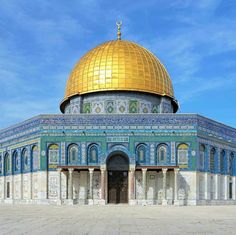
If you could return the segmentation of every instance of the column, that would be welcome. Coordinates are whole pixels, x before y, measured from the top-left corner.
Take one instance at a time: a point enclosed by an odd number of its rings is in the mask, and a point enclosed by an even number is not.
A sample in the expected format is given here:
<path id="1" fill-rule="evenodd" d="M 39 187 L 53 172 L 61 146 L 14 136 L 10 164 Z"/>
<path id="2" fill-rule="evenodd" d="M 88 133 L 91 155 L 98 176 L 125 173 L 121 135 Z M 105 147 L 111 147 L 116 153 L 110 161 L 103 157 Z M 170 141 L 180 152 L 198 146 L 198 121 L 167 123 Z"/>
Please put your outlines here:
<path id="1" fill-rule="evenodd" d="M 21 183 L 20 188 L 21 186 L 20 192 L 21 196 L 20 194 L 20 199 L 23 200 L 24 199 L 23 190 L 24 192 L 23 182 L 24 184 L 23 179 L 23 174 L 21 171 Z"/>
<path id="2" fill-rule="evenodd" d="M 14 187 L 15 189 L 14 184 L 14 175 L 12 170 L 12 186 L 11 184 L 12 193 L 11 197 L 14 201 L 14 194 L 15 192 Z"/>
<path id="3" fill-rule="evenodd" d="M 69 170 L 69 174 L 68 177 L 69 175 L 68 184 L 68 199 L 72 200 L 73 198 L 73 173 L 74 169 L 70 168 Z"/>
<path id="4" fill-rule="evenodd" d="M 143 200 L 146 200 L 146 178 L 147 168 L 142 168 L 142 179 L 143 193 Z"/>
<path id="5" fill-rule="evenodd" d="M 33 195 L 32 184 L 32 176 L 33 172 L 31 170 L 29 174 L 30 174 L 30 178 L 29 176 L 30 180 L 30 199 L 33 199 Z"/>
<path id="6" fill-rule="evenodd" d="M 105 168 L 101 168 L 101 200 L 105 201 L 105 176 L 106 172 Z"/>
<path id="7" fill-rule="evenodd" d="M 33 158 L 30 158 L 30 174 L 29 172 L 30 176 L 29 174 L 30 182 L 30 198 L 32 201 L 33 197 Z"/>
<path id="8" fill-rule="evenodd" d="M 166 178 L 167 168 L 163 168 L 162 170 L 163 174 L 163 192 L 162 205 L 167 205 L 166 192 Z"/>
<path id="9" fill-rule="evenodd" d="M 105 176 L 104 174 L 105 181 L 104 179 L 105 185 L 105 202 L 109 201 L 108 200 L 108 171 L 105 171 Z"/>
<path id="10" fill-rule="evenodd" d="M 215 195 L 214 199 L 217 200 L 219 200 L 219 175 L 217 174 L 215 174 Z"/>
<path id="11" fill-rule="evenodd" d="M 3 183 L 3 199 L 6 199 L 6 177 L 3 173 L 3 180 L 4 178 Z M 3 167 L 3 169 L 4 169 L 4 168 Z"/>
<path id="12" fill-rule="evenodd" d="M 175 168 L 174 171 L 174 204 L 176 204 L 177 206 L 178 202 L 178 178 L 179 168 Z"/>
<path id="13" fill-rule="evenodd" d="M 134 192 L 135 188 L 135 167 L 133 168 L 134 167 L 130 168 L 129 173 L 129 200 L 134 200 L 135 198 L 135 190 Z"/>
<path id="14" fill-rule="evenodd" d="M 208 172 L 205 172 L 205 200 L 209 200 L 209 179 Z"/>
<path id="15" fill-rule="evenodd" d="M 224 188 L 225 190 L 224 199 L 227 200 L 229 199 L 229 179 L 228 175 L 225 175 L 224 178 Z"/>
<path id="16" fill-rule="evenodd" d="M 235 200 L 236 200 L 236 177 L 234 176 L 232 176 L 232 199 Z"/>
<path id="17" fill-rule="evenodd" d="M 58 175 L 58 199 L 61 200 L 61 194 L 62 196 L 61 187 L 61 175 L 62 169 L 60 168 L 57 169 Z"/>
<path id="18" fill-rule="evenodd" d="M 94 168 L 89 168 L 89 199 L 93 199 L 93 176 Z"/>

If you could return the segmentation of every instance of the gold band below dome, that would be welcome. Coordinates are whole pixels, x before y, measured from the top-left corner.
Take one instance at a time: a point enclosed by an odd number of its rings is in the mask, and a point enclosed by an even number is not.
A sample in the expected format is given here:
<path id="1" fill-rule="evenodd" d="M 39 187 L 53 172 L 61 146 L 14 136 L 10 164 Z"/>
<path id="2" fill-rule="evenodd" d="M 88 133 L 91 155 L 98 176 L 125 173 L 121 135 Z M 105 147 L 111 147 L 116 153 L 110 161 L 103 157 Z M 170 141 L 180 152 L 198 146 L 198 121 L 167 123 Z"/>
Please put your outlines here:
<path id="1" fill-rule="evenodd" d="M 64 101 L 70 97 L 76 95 L 80 95 L 94 92 L 118 90 L 123 91 L 138 91 L 167 96 L 173 98 L 174 96 L 171 80 L 165 68 L 153 54 L 144 48 L 132 42 L 123 40 L 116 40 L 112 41 L 109 41 L 102 44 L 91 50 L 83 56 L 74 68 L 67 82 Z"/>

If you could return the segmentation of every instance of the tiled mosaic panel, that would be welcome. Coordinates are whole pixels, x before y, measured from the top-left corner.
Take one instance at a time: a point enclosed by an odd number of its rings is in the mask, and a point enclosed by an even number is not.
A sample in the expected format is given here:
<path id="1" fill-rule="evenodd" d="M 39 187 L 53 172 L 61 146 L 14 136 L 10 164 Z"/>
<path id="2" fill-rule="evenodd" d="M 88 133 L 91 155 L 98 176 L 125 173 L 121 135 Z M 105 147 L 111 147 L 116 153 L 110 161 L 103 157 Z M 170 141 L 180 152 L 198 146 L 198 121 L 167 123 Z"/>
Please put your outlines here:
<path id="1" fill-rule="evenodd" d="M 130 100 L 129 103 L 129 113 L 138 113 L 138 102 L 135 100 Z"/>
<path id="2" fill-rule="evenodd" d="M 155 96 L 151 94 L 136 93 L 130 92 L 117 92 L 116 94 L 105 92 L 103 93 L 99 93 L 87 95 L 83 97 L 78 96 L 70 99 L 70 103 L 65 107 L 65 114 L 81 113 L 79 112 L 86 113 L 92 113 L 96 114 L 105 113 L 161 113 L 159 112 L 168 113 L 172 113 L 173 109 L 170 98 Z M 79 107 L 83 107 L 81 111 Z"/>
<path id="3" fill-rule="evenodd" d="M 87 102 L 89 103 L 83 103 L 83 113 L 91 113 L 91 103 Z"/>

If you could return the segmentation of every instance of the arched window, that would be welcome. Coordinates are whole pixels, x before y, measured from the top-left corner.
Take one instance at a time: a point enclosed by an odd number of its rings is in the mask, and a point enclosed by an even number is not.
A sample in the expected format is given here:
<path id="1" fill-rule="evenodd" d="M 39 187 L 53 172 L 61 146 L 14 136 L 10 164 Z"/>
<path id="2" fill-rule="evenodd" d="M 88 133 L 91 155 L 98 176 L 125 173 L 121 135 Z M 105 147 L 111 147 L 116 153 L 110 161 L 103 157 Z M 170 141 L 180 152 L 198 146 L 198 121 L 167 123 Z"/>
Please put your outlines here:
<path id="1" fill-rule="evenodd" d="M 234 155 L 231 151 L 229 159 L 229 175 L 232 176 L 233 175 L 234 167 Z"/>
<path id="2" fill-rule="evenodd" d="M 210 152 L 210 171 L 213 172 L 215 168 L 215 156 L 216 152 L 215 148 L 212 148 Z"/>
<path id="3" fill-rule="evenodd" d="M 2 170 L 3 166 L 2 159 L 2 155 L 0 155 L 0 174 L 4 173 L 3 172 L 3 168 Z"/>
<path id="4" fill-rule="evenodd" d="M 57 144 L 53 144 L 49 146 L 48 154 L 49 156 L 49 164 L 58 164 L 59 156 L 59 148 Z"/>
<path id="5" fill-rule="evenodd" d="M 17 151 L 14 151 L 13 154 L 14 170 L 15 171 L 21 170 L 20 169 L 20 160 L 19 155 Z"/>
<path id="6" fill-rule="evenodd" d="M 184 144 L 180 144 L 178 147 L 178 152 L 177 150 L 178 156 L 178 164 L 188 164 L 188 150 L 189 148 L 187 144 L 183 143 Z"/>
<path id="7" fill-rule="evenodd" d="M 89 147 L 88 155 L 89 159 L 89 162 L 92 163 L 97 163 L 98 161 L 98 149 L 97 145 L 93 145 Z"/>
<path id="8" fill-rule="evenodd" d="M 33 165 L 33 169 L 36 170 L 40 169 L 40 157 L 38 149 L 38 146 L 34 145 L 32 148 L 32 157 Z"/>
<path id="9" fill-rule="evenodd" d="M 25 147 L 22 151 L 22 156 L 23 166 L 23 170 L 28 170 L 29 168 L 29 160 L 28 151 Z"/>
<path id="10" fill-rule="evenodd" d="M 139 163 L 144 163 L 146 160 L 146 146 L 143 144 L 142 144 L 138 146 L 137 149 L 137 159 Z"/>
<path id="11" fill-rule="evenodd" d="M 199 148 L 199 165 L 200 169 L 204 169 L 205 163 L 205 152 L 206 150 L 205 145 L 201 144 Z"/>
<path id="12" fill-rule="evenodd" d="M 10 156 L 7 152 L 5 155 L 5 172 L 8 173 L 10 172 Z"/>
<path id="13" fill-rule="evenodd" d="M 71 144 L 68 149 L 68 162 L 71 163 L 76 163 L 78 160 L 78 146 L 75 144 Z"/>
<path id="14" fill-rule="evenodd" d="M 225 159 L 225 152 L 223 149 L 220 153 L 220 171 L 223 175 L 225 168 L 225 161 L 224 163 Z"/>
<path id="15" fill-rule="evenodd" d="M 160 145 L 159 147 L 158 145 L 157 158 L 157 162 L 160 163 L 166 162 L 167 158 L 167 146 L 165 145 Z"/>

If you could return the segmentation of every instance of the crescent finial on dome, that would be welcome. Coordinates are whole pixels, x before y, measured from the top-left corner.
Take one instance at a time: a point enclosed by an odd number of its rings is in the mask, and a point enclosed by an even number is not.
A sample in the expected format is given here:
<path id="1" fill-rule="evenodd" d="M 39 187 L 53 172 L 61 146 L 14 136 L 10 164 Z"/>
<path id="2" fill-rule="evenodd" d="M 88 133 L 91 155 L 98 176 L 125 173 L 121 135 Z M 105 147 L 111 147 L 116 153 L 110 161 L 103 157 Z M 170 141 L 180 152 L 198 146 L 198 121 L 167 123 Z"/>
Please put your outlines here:
<path id="1" fill-rule="evenodd" d="M 120 28 L 121 30 L 122 21 L 117 21 L 116 23 L 118 32 L 117 30 L 117 39 L 120 40 L 121 40 L 121 33 Z"/>

